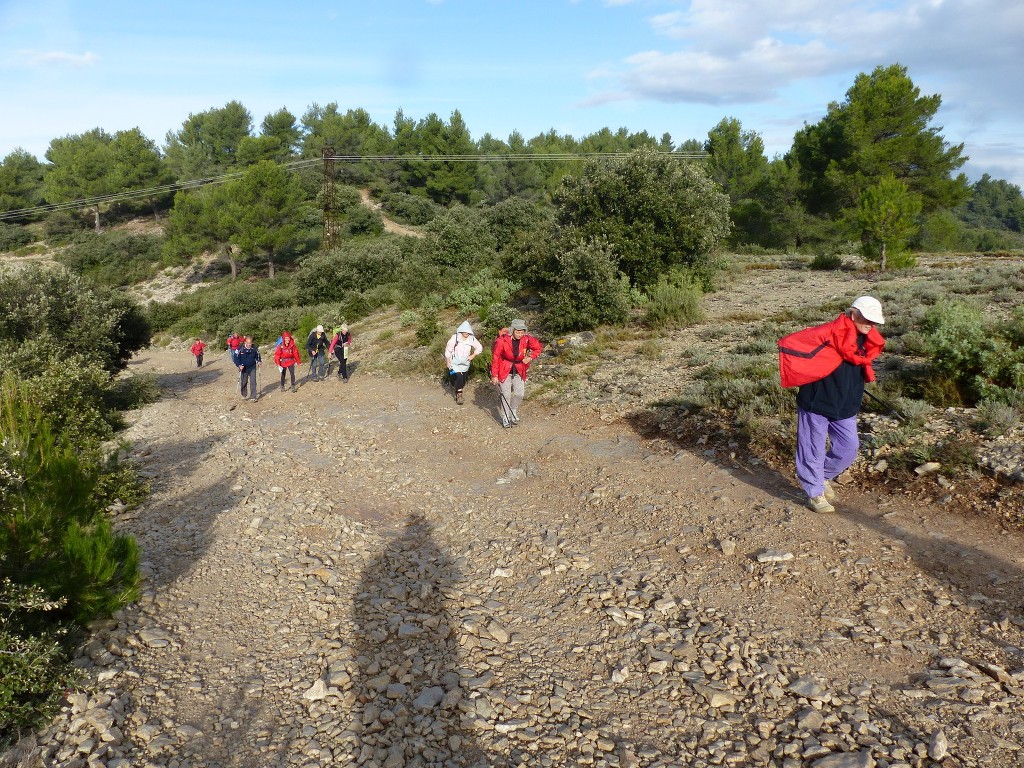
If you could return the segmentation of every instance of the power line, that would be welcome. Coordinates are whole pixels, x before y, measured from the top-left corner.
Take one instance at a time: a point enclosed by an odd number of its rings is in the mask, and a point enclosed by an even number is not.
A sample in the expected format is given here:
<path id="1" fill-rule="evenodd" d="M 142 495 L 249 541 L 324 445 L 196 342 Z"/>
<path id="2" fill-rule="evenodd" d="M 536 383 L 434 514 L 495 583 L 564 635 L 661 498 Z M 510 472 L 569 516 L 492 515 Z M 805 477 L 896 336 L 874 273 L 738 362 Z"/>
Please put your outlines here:
<path id="1" fill-rule="evenodd" d="M 625 152 L 595 153 L 510 153 L 502 154 L 372 155 L 326 155 L 321 158 L 310 158 L 287 162 L 280 165 L 290 170 L 297 170 L 329 161 L 349 163 L 368 162 L 435 162 L 472 163 L 542 161 L 609 160 L 629 157 L 631 153 Z M 100 204 L 119 202 L 173 192 L 223 184 L 241 178 L 245 170 L 231 172 L 215 176 L 191 179 L 143 189 L 131 190 L 58 203 L 0 212 L 0 221 L 33 216 L 37 214 L 95 206 Z M 684 160 L 701 160 L 707 157 L 707 152 L 665 152 L 660 154 Z"/>
<path id="2" fill-rule="evenodd" d="M 242 177 L 246 171 L 236 171 L 215 176 L 185 180 L 159 186 L 96 196 L 58 203 L 0 212 L 0 221 L 8 219 L 19 218 L 42 213 L 88 207 L 104 203 L 118 202 L 184 190 L 196 189 L 208 186 L 223 184 Z M 317 159 L 304 159 L 283 164 L 283 167 L 293 170 L 314 165 L 321 162 Z"/>

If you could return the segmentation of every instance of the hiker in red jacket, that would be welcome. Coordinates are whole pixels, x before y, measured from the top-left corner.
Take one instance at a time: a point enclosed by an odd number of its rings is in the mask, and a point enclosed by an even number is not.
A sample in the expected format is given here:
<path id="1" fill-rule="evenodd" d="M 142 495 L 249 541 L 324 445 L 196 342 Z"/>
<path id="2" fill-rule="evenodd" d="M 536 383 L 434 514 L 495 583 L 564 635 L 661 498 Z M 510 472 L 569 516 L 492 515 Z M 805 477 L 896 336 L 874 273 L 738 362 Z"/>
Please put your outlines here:
<path id="1" fill-rule="evenodd" d="M 530 365 L 542 351 L 542 346 L 535 337 L 528 335 L 525 320 L 515 318 L 510 325 L 510 335 L 499 335 L 494 344 L 491 368 L 492 384 L 498 385 L 501 395 L 501 410 L 503 428 L 508 428 L 520 422 L 519 409 L 525 395 L 525 383 Z"/>
<path id="2" fill-rule="evenodd" d="M 797 332 L 778 340 L 782 387 L 800 386 L 797 396 L 798 415 L 796 461 L 797 478 L 807 495 L 810 508 L 817 512 L 834 512 L 835 491 L 830 481 L 844 472 L 856 459 L 859 447 L 857 420 L 866 383 L 875 379 L 872 363 L 882 351 L 885 342 L 876 327 L 885 323 L 880 301 L 870 296 L 861 296 L 834 321 Z M 826 438 L 830 444 L 826 453 Z"/>
<path id="3" fill-rule="evenodd" d="M 205 343 L 201 338 L 197 338 L 189 349 L 196 359 L 197 367 L 202 367 L 204 352 L 206 345 Z"/>
<path id="4" fill-rule="evenodd" d="M 284 392 L 286 375 L 290 374 L 292 391 L 296 392 L 295 371 L 296 367 L 301 364 L 301 356 L 292 336 L 284 331 L 281 338 L 281 342 L 274 350 L 274 360 L 281 370 L 280 389 Z"/>
<path id="5" fill-rule="evenodd" d="M 227 337 L 226 346 L 228 353 L 229 359 L 235 366 L 235 355 L 240 347 L 244 344 L 244 338 L 237 332 L 233 332 Z"/>

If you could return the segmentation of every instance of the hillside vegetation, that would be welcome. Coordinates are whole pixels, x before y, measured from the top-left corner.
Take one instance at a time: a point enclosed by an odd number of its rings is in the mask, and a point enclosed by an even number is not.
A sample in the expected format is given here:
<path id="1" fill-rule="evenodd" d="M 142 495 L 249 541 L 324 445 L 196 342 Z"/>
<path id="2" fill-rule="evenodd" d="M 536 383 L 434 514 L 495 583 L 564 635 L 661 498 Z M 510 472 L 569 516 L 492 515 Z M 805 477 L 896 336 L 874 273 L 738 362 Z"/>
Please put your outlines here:
<path id="1" fill-rule="evenodd" d="M 775 339 L 801 325 L 831 319 L 858 293 L 871 292 L 886 305 L 888 346 L 867 482 L 912 483 L 919 466 L 936 463 L 941 481 L 1008 498 L 979 471 L 1017 480 L 1020 466 L 993 449 L 992 441 L 1015 436 L 1024 403 L 1024 316 L 1018 308 L 1024 200 L 1018 187 L 987 176 L 971 185 L 961 172 L 963 149 L 929 126 L 942 99 L 921 95 L 903 67 L 894 64 L 860 76 L 820 122 L 800 130 L 786 156 L 767 159 L 759 135 L 726 117 L 701 141 L 606 130 L 581 139 L 555 134 L 473 139 L 459 114 L 413 120 L 399 111 L 391 128 L 375 125 L 363 110 L 313 105 L 300 120 L 281 109 L 254 128 L 251 114 L 237 101 L 189 117 L 162 148 L 136 130 L 108 134 L 102 128 L 53 140 L 44 164 L 19 149 L 0 162 L 0 248 L 9 267 L 0 270 L 0 358 L 4 403 L 1 498 L 6 534 L 0 541 L 0 652 L 11 673 L 0 676 L 0 741 L 9 740 L 50 712 L 71 677 L 67 662 L 80 627 L 133 599 L 137 582 L 135 545 L 112 531 L 105 510 L 139 503 L 145 486 L 119 459 L 120 411 L 154 396 L 154 386 L 121 375 L 129 358 L 152 341 L 167 345 L 204 337 L 214 350 L 235 330 L 266 346 L 287 329 L 301 339 L 317 324 L 374 327 L 371 370 L 389 374 L 436 373 L 442 345 L 456 323 L 468 317 L 487 341 L 515 317 L 523 317 L 559 357 L 538 376 L 535 396 L 584 399 L 675 440 L 747 447 L 758 460 L 784 467 L 791 451 L 792 398 L 779 388 L 774 370 Z M 724 285 L 759 272 L 782 275 L 749 310 L 706 316 Z M 960 421 L 935 439 L 938 413 L 959 408 Z M 632 383 L 624 383 L 620 359 L 636 362 Z M 804 287 L 798 296 L 781 290 L 789 281 Z M 1010 503 L 1004 521 L 1020 522 Z M 654 363 L 670 358 L 675 374 Z"/>

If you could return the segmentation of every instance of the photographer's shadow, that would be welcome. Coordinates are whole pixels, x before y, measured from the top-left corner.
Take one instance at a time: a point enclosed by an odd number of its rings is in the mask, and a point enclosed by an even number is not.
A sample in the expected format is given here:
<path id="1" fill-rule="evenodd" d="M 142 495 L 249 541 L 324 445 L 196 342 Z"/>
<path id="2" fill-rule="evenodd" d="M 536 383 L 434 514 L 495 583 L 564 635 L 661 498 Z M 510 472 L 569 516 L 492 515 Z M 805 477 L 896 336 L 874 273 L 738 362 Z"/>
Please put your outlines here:
<path id="1" fill-rule="evenodd" d="M 490 765 L 474 739 L 463 731 L 459 706 L 461 695 L 456 611 L 449 609 L 446 593 L 460 578 L 451 558 L 437 545 L 431 524 L 419 517 L 410 518 L 401 531 L 368 566 L 353 602 L 357 635 L 355 689 L 352 730 L 356 737 L 356 764 L 482 766 Z"/>

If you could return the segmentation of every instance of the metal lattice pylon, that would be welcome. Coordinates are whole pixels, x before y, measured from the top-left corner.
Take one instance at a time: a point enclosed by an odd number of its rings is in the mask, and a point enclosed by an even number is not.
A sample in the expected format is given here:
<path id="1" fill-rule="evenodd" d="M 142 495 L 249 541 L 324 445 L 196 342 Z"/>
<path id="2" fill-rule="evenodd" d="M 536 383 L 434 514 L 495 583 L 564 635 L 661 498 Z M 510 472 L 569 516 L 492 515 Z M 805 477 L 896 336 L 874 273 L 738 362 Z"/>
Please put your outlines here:
<path id="1" fill-rule="evenodd" d="M 323 164 L 323 189 L 322 193 L 323 203 L 323 249 L 328 250 L 336 248 L 338 244 L 338 232 L 337 209 L 334 184 L 335 176 L 334 147 L 326 147 L 322 150 Z"/>

